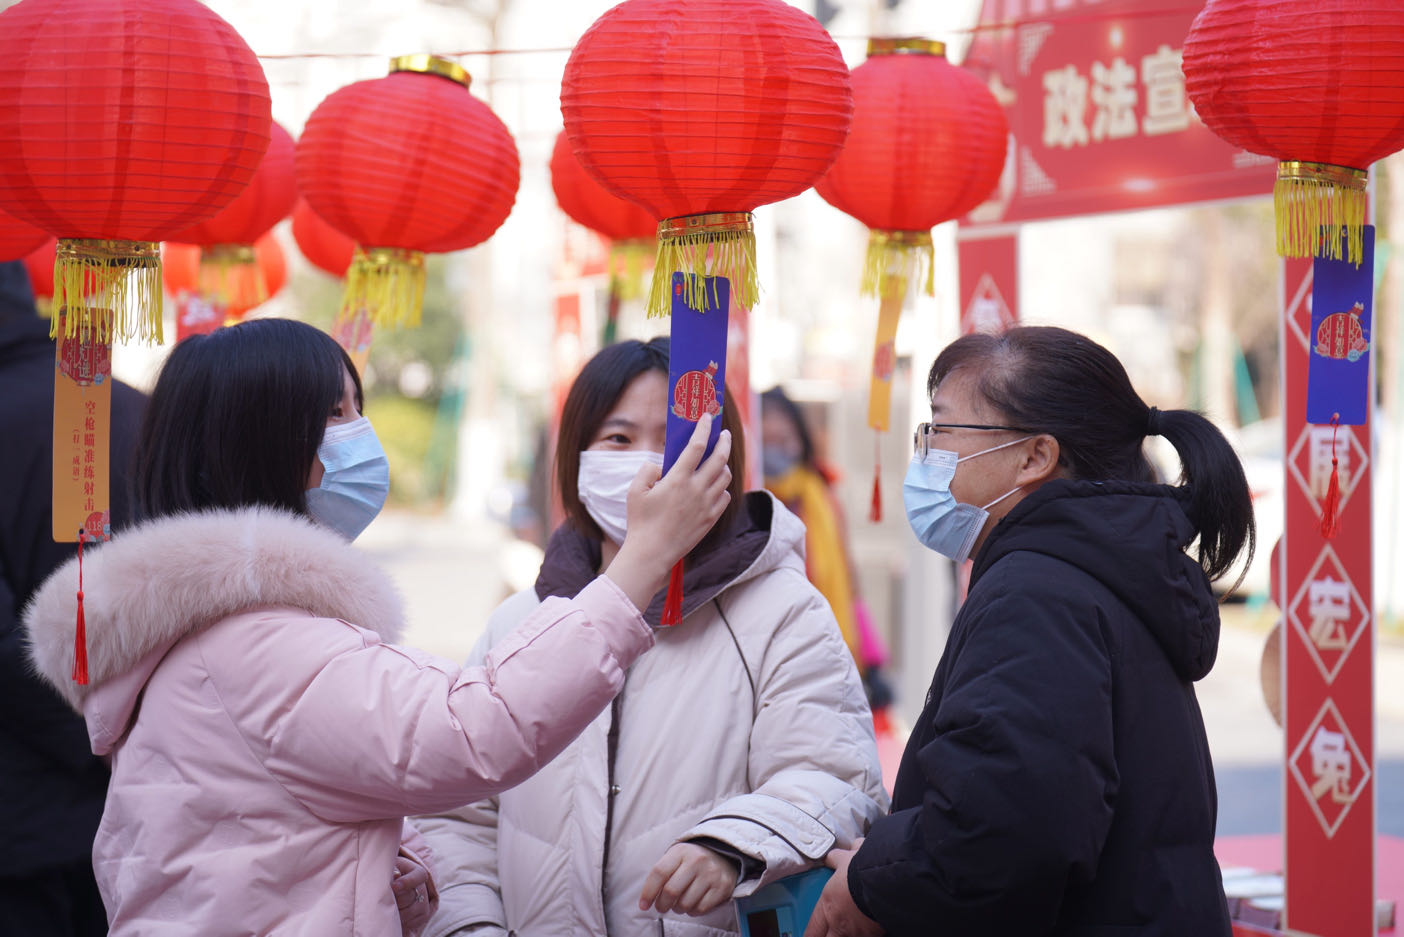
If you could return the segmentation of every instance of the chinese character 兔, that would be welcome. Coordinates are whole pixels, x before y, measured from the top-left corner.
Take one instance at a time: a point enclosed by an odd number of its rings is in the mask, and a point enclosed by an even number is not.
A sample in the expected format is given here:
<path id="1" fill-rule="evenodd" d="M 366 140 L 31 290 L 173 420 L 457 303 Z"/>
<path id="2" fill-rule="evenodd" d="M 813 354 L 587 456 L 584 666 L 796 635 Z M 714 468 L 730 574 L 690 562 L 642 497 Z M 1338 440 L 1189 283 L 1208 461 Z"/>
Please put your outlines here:
<path id="1" fill-rule="evenodd" d="M 1063 68 L 1050 71 L 1043 75 L 1043 84 L 1045 88 L 1043 142 L 1045 146 L 1070 148 L 1075 145 L 1086 145 L 1088 141 L 1088 132 L 1085 120 L 1088 84 L 1088 79 L 1079 74 L 1074 66 L 1069 65 Z"/>
<path id="2" fill-rule="evenodd" d="M 1348 804 L 1354 801 L 1354 793 L 1350 791 L 1351 753 L 1346 747 L 1344 734 L 1330 731 L 1321 725 L 1316 731 L 1311 742 L 1312 772 L 1316 779 L 1311 788 L 1312 796 L 1318 800 L 1329 793 L 1336 804 Z"/>
<path id="3" fill-rule="evenodd" d="M 1091 69 L 1093 80 L 1091 93 L 1092 101 L 1096 106 L 1091 133 L 1093 140 L 1114 139 L 1134 136 L 1138 128 L 1135 110 L 1138 95 L 1135 87 L 1136 73 L 1122 58 L 1116 57 L 1108 67 L 1094 61 Z"/>

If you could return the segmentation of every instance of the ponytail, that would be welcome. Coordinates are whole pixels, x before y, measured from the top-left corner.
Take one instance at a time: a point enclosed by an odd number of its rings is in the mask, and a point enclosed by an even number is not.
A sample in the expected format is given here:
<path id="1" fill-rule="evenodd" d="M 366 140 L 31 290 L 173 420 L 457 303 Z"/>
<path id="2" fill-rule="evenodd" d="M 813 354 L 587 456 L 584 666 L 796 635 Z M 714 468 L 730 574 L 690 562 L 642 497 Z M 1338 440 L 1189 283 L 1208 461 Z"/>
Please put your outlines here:
<path id="1" fill-rule="evenodd" d="M 1157 431 L 1175 447 L 1182 465 L 1181 483 L 1187 487 L 1190 501 L 1188 513 L 1199 532 L 1199 562 L 1211 580 L 1222 578 L 1246 548 L 1245 571 L 1256 550 L 1256 535 L 1250 491 L 1240 461 L 1226 438 L 1211 422 L 1198 413 L 1186 410 L 1160 411 L 1150 407 L 1147 418 L 1147 434 Z"/>

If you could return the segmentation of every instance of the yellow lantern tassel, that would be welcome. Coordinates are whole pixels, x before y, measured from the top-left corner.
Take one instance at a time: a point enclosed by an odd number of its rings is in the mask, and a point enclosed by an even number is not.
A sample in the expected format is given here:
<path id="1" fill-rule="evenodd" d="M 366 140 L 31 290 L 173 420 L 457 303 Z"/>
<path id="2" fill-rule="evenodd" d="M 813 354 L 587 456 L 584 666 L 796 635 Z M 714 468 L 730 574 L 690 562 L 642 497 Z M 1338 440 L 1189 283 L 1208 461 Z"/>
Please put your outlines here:
<path id="1" fill-rule="evenodd" d="M 674 272 L 684 272 L 684 299 L 689 307 L 700 312 L 708 308 L 703 292 L 703 277 L 725 277 L 730 281 L 732 298 L 739 305 L 749 310 L 758 300 L 759 288 L 752 214 L 746 212 L 703 214 L 667 219 L 659 224 L 658 245 L 652 282 L 647 304 L 647 316 L 652 317 L 667 317 L 671 309 L 671 279 Z"/>
<path id="2" fill-rule="evenodd" d="M 341 314 L 346 317 L 363 309 L 377 328 L 414 327 L 420 325 L 426 280 L 424 252 L 393 248 L 362 248 L 357 246 L 347 274 Z"/>
<path id="3" fill-rule="evenodd" d="M 60 322 L 64 323 L 64 338 L 71 338 L 81 333 L 102 342 L 125 341 L 137 338 L 156 345 L 163 341 L 161 271 L 158 243 L 99 239 L 60 239 L 57 244 L 54 273 L 54 291 L 50 335 L 56 338 Z"/>
<path id="4" fill-rule="evenodd" d="M 651 261 L 655 245 L 652 241 L 640 240 L 615 241 L 610 246 L 609 268 L 610 274 L 617 286 L 619 298 L 626 301 L 638 299 L 644 295 L 643 286 L 645 271 Z"/>
<path id="5" fill-rule="evenodd" d="M 266 279 L 257 261 L 257 256 L 253 245 L 226 244 L 202 248 L 198 276 L 201 295 L 216 302 L 218 307 L 226 309 L 248 310 L 266 301 L 268 297 Z M 237 317 L 230 316 L 233 321 L 237 321 Z"/>
<path id="6" fill-rule="evenodd" d="M 904 299 L 912 280 L 924 277 L 924 289 L 927 296 L 934 296 L 934 248 L 930 232 L 895 231 L 873 229 L 870 234 L 860 294 L 867 296 Z"/>
<path id="7" fill-rule="evenodd" d="M 1366 186 L 1368 175 L 1367 171 L 1321 163 L 1285 161 L 1279 163 L 1274 195 L 1277 252 L 1284 257 L 1303 257 L 1324 256 L 1337 260 L 1342 259 L 1342 240 L 1338 232 L 1343 226 L 1347 233 L 1346 259 L 1357 266 L 1363 261 L 1363 231 L 1367 199 Z"/>

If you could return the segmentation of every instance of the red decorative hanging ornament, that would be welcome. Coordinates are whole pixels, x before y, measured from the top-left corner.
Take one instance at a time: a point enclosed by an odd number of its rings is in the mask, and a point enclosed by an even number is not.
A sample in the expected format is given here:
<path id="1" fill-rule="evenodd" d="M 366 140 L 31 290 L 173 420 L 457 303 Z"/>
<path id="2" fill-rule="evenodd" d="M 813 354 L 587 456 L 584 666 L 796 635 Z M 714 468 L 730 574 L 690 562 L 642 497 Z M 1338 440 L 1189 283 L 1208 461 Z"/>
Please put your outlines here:
<path id="1" fill-rule="evenodd" d="M 1332 433 L 1331 466 L 1327 489 L 1323 502 L 1320 530 L 1323 537 L 1332 540 L 1339 532 L 1339 515 L 1340 493 L 1339 468 L 1337 453 L 1337 440 L 1340 422 L 1338 413 L 1331 419 Z"/>
<path id="2" fill-rule="evenodd" d="M 292 233 L 299 250 L 308 261 L 321 270 L 339 278 L 344 277 L 351 263 L 355 249 L 355 241 L 334 228 L 317 215 L 304 199 L 299 199 L 292 213 Z"/>
<path id="3" fill-rule="evenodd" d="M 1280 160 L 1274 192 L 1278 253 L 1290 257 L 1327 256 L 1360 264 L 1369 165 L 1404 146 L 1404 47 L 1397 38 L 1404 34 L 1404 4 L 1382 0 L 1322 0 L 1312 3 L 1284 3 L 1277 0 L 1209 0 L 1193 22 L 1182 51 L 1185 88 L 1201 120 L 1216 134 L 1241 149 Z M 1347 231 L 1344 254 L 1339 229 Z"/>
<path id="4" fill-rule="evenodd" d="M 686 272 L 686 301 L 696 311 L 706 307 L 699 290 L 702 275 L 727 276 L 735 303 L 750 309 L 758 297 L 754 236 L 749 213 L 758 206 L 800 194 L 822 176 L 842 148 L 853 112 L 848 73 L 837 46 L 815 18 L 779 0 L 626 0 L 600 17 L 575 45 L 565 70 L 561 95 L 565 130 L 577 160 L 607 191 L 641 205 L 661 224 L 648 311 L 652 317 L 669 314 L 673 271 Z"/>
<path id="5" fill-rule="evenodd" d="M 902 308 L 913 280 L 923 282 L 926 295 L 934 295 L 934 255 L 931 228 L 960 217 L 985 200 L 998 183 L 1004 164 L 1009 131 L 1002 107 L 979 77 L 946 61 L 944 43 L 918 37 L 870 39 L 866 60 L 851 72 L 854 104 L 853 124 L 842 153 L 814 188 L 827 202 L 871 228 L 861 288 L 862 295 L 880 297 L 880 309 L 870 375 L 868 424 L 875 430 L 874 478 L 869 520 L 879 522 L 882 516 L 880 437 L 890 426 L 891 381 L 895 370 L 895 337 Z"/>
<path id="6" fill-rule="evenodd" d="M 469 93 L 470 75 L 459 65 L 446 59 L 422 54 L 392 58 L 389 76 L 354 83 L 332 93 L 312 112 L 296 148 L 297 186 L 315 213 L 358 245 L 349 270 L 341 312 L 343 318 L 364 312 L 378 325 L 419 324 L 425 284 L 424 254 L 467 249 L 489 238 L 510 214 L 519 182 L 519 159 L 512 135 L 487 105 Z"/>
<path id="7" fill-rule="evenodd" d="M 198 0 L 23 0 L 0 15 L 0 135 L 8 150 L 0 165 L 0 207 L 61 239 L 56 250 L 55 301 L 70 336 L 91 327 L 101 335 L 161 340 L 159 241 L 216 213 L 236 197 L 252 177 L 268 145 L 270 116 L 269 88 L 256 57 L 233 28 Z"/>
<path id="8" fill-rule="evenodd" d="M 585 171 L 573 153 L 564 129 L 557 137 L 550 161 L 551 183 L 558 205 L 568 218 L 610 240 L 610 312 L 616 311 L 620 299 L 634 299 L 642 294 L 642 278 L 654 252 L 657 224 L 653 216 L 639 205 L 610 193 Z M 607 336 L 606 345 L 613 339 Z"/>
<path id="9" fill-rule="evenodd" d="M 78 586 L 76 593 L 76 613 L 75 628 L 73 681 L 81 686 L 89 683 L 82 569 L 83 555 L 83 546 L 87 536 L 86 530 L 81 528 L 77 532 L 78 549 L 77 554 Z"/>
<path id="10" fill-rule="evenodd" d="M 260 251 L 254 246 L 291 212 L 297 198 L 294 164 L 294 143 L 290 134 L 277 123 L 271 123 L 269 146 L 253 178 L 243 192 L 216 215 L 171 237 L 171 241 L 200 245 L 200 291 L 206 300 L 225 309 L 236 321 L 243 313 L 267 300 L 275 291 L 266 280 L 264 255 L 276 251 L 281 262 L 281 249 L 274 243 Z"/>

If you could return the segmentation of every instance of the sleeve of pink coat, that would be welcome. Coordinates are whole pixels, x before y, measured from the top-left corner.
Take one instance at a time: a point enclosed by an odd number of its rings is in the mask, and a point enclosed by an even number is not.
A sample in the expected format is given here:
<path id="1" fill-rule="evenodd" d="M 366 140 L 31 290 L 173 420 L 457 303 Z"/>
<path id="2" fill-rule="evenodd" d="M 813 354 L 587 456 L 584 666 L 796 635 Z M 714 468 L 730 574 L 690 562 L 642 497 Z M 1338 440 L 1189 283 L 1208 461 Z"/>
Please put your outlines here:
<path id="1" fill-rule="evenodd" d="M 621 689 L 626 668 L 653 643 L 652 632 L 630 600 L 603 575 L 570 600 L 550 598 L 490 653 L 482 666 L 462 668 L 414 649 L 380 643 L 373 634 L 335 620 L 272 618 L 263 625 L 273 633 L 245 632 L 224 664 L 205 655 L 221 697 L 251 748 L 262 755 L 270 773 L 314 814 L 331 822 L 354 822 L 442 811 L 496 794 L 519 783 L 557 755 Z"/>

